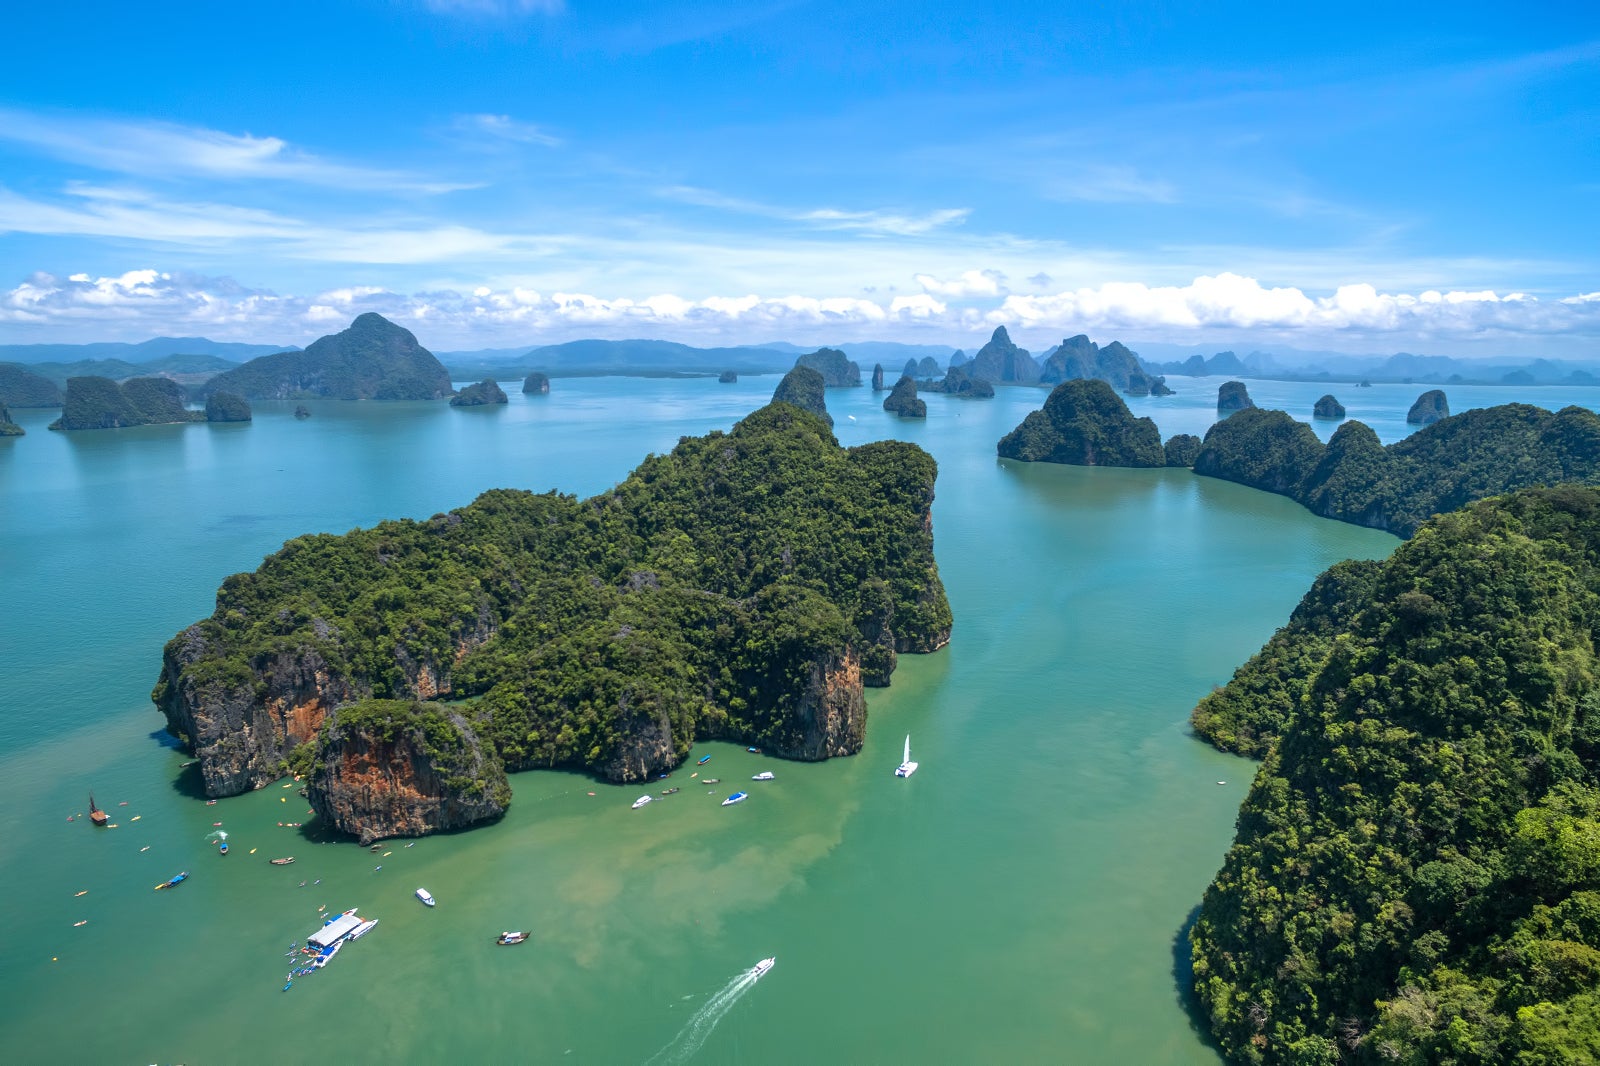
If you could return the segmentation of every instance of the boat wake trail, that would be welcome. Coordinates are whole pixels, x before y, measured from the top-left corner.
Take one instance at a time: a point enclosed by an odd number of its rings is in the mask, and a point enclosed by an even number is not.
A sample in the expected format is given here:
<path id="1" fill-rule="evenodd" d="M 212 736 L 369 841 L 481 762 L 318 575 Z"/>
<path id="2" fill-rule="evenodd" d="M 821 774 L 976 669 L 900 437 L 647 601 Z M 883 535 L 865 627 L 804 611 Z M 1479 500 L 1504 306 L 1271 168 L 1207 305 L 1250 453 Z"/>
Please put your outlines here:
<path id="1" fill-rule="evenodd" d="M 756 982 L 760 975 L 756 966 L 738 974 L 721 989 L 712 995 L 695 1013 L 670 1043 L 646 1062 L 645 1066 L 659 1064 L 675 1064 L 688 1062 L 701 1048 L 717 1025 Z"/>

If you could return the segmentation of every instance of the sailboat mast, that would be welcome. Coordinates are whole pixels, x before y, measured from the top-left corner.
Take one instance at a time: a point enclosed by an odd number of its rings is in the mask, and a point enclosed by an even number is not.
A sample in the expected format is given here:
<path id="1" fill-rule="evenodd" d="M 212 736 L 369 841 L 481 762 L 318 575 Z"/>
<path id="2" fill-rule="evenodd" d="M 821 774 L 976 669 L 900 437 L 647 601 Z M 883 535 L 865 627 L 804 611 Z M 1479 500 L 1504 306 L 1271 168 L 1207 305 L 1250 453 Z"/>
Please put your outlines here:
<path id="1" fill-rule="evenodd" d="M 910 741 L 909 734 L 906 735 L 904 748 L 903 763 L 910 763 Z"/>

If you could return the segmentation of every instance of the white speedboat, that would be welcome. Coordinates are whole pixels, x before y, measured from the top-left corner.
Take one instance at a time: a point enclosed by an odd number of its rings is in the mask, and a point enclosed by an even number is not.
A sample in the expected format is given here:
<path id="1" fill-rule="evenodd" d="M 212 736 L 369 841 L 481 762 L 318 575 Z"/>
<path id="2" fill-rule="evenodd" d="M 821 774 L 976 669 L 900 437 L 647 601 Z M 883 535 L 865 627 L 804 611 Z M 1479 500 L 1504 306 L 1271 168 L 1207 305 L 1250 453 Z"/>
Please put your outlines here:
<path id="1" fill-rule="evenodd" d="M 772 969 L 775 964 L 775 957 L 769 957 L 758 962 L 753 971 L 753 977 L 758 978 Z"/>
<path id="2" fill-rule="evenodd" d="M 776 779 L 774 773 L 770 771 L 765 771 L 753 776 L 751 780 L 758 781 L 768 781 Z"/>
<path id="3" fill-rule="evenodd" d="M 632 805 L 632 809 L 638 809 L 652 801 L 654 797 L 648 794 L 645 794 L 638 798 Z"/>
<path id="4" fill-rule="evenodd" d="M 748 794 L 743 792 L 735 792 L 722 802 L 722 806 L 732 805 L 743 801 L 748 798 Z"/>
<path id="5" fill-rule="evenodd" d="M 357 939 L 365 935 L 373 929 L 378 922 L 378 919 L 371 919 L 363 922 L 358 926 L 349 934 L 348 939 L 352 940 Z"/>
<path id="6" fill-rule="evenodd" d="M 911 759 L 909 733 L 905 739 L 903 761 L 894 772 L 897 777 L 909 778 L 918 768 L 919 764 Z"/>
<path id="7" fill-rule="evenodd" d="M 418 888 L 415 894 L 417 898 L 427 906 L 431 907 L 435 906 L 436 902 L 434 898 L 425 888 Z"/>

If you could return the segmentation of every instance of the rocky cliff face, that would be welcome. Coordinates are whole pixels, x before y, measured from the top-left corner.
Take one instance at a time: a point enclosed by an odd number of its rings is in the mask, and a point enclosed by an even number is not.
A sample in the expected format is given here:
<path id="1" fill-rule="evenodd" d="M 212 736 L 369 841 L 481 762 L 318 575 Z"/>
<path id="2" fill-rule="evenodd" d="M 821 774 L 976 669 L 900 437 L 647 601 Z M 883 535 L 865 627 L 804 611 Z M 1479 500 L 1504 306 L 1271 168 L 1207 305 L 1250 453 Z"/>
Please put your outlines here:
<path id="1" fill-rule="evenodd" d="M 202 662 L 211 652 L 206 623 L 191 625 L 171 641 L 165 649 L 162 674 L 151 696 L 166 719 L 168 732 L 183 741 L 199 760 L 208 797 L 232 796 L 265 785 L 281 775 L 281 761 L 287 752 L 316 735 L 330 709 L 357 696 L 349 681 L 331 669 L 322 653 L 313 647 L 282 651 L 257 664 L 255 676 L 234 676 L 227 672 L 186 671 L 186 667 Z"/>
<path id="2" fill-rule="evenodd" d="M 550 390 L 550 378 L 542 372 L 534 371 L 527 375 L 523 384 L 522 393 L 527 394 L 548 394 Z"/>
<path id="3" fill-rule="evenodd" d="M 826 387 L 856 387 L 862 385 L 859 365 L 849 359 L 842 350 L 827 348 L 821 348 L 815 352 L 802 355 L 796 361 L 796 368 L 807 367 L 816 371 L 822 375 Z"/>
<path id="4" fill-rule="evenodd" d="M 917 397 L 917 385 L 913 378 L 905 376 L 898 381 L 883 404 L 883 409 L 902 418 L 921 419 L 926 418 L 927 411 L 926 402 Z"/>
<path id="5" fill-rule="evenodd" d="M 1228 381 L 1219 386 L 1217 409 L 1219 413 L 1230 414 L 1237 411 L 1255 408 L 1255 405 L 1249 396 L 1245 384 L 1240 381 Z"/>
<path id="6" fill-rule="evenodd" d="M 805 691 L 801 697 L 789 737 L 770 753 L 783 757 L 812 761 L 858 753 L 864 740 L 866 709 L 860 659 L 852 647 L 820 657 L 813 665 Z"/>
<path id="7" fill-rule="evenodd" d="M 881 363 L 875 364 L 871 379 L 873 391 L 882 391 L 885 387 L 884 380 L 884 371 Z"/>
<path id="8" fill-rule="evenodd" d="M 798 364 L 788 372 L 780 382 L 772 397 L 774 403 L 781 402 L 788 403 L 817 415 L 825 420 L 830 427 L 834 421 L 827 411 L 825 403 L 825 380 L 820 372 L 808 366 Z"/>
<path id="9" fill-rule="evenodd" d="M 419 836 L 443 830 L 461 828 L 501 816 L 508 807 L 510 792 L 503 768 L 462 715 L 446 709 L 386 701 L 373 701 L 336 712 L 318 737 L 317 763 L 308 783 L 308 798 L 313 810 L 338 830 L 358 837 L 362 844 L 397 836 Z"/>
<path id="10" fill-rule="evenodd" d="M 1326 394 L 1317 400 L 1314 406 L 1313 417 L 1320 419 L 1341 420 L 1346 417 L 1346 410 L 1332 394 Z"/>
<path id="11" fill-rule="evenodd" d="M 1017 347 L 1011 340 L 1004 326 L 998 326 L 989 341 L 977 353 L 969 370 L 971 377 L 984 379 L 994 383 L 1034 384 L 1040 380 L 1040 369 L 1027 350 Z"/>
<path id="12" fill-rule="evenodd" d="M 1445 393 L 1441 390 L 1429 390 L 1421 395 L 1408 412 L 1406 420 L 1409 425 L 1429 425 L 1449 417 L 1450 413 Z"/>
<path id="13" fill-rule="evenodd" d="M 0 404 L 0 437 L 17 436 L 25 435 L 23 429 L 11 421 L 10 413 L 3 404 Z"/>

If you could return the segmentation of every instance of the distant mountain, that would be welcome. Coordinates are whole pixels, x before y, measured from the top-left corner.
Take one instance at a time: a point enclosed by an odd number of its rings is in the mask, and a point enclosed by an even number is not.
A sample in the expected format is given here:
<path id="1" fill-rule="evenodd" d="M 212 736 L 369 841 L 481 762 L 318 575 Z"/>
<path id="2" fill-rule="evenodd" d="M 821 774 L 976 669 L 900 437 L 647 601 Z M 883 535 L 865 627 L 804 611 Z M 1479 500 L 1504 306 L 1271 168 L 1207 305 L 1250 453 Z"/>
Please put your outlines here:
<path id="1" fill-rule="evenodd" d="M 319 339 L 302 351 L 282 352 L 257 358 L 208 380 L 200 391 L 205 395 L 224 390 L 249 399 L 283 399 L 307 394 L 340 399 L 417 400 L 442 398 L 452 394 L 450 376 L 444 366 L 405 329 L 370 311 L 357 317 L 345 331 Z"/>
<path id="2" fill-rule="evenodd" d="M 237 367 L 239 363 L 217 356 L 202 354 L 173 354 L 137 363 L 118 358 L 106 359 L 85 359 L 70 363 L 42 362 L 28 365 L 26 369 L 64 388 L 67 378 L 88 376 L 103 377 L 118 381 L 139 377 L 159 376 L 168 377 L 186 384 L 197 384 L 216 374 Z"/>
<path id="3" fill-rule="evenodd" d="M 104 360 L 119 360 L 141 366 L 147 361 L 175 355 L 200 355 L 217 356 L 237 364 L 260 355 L 299 349 L 295 345 L 283 346 L 212 341 L 205 338 L 179 338 L 161 337 L 138 343 L 104 342 L 81 344 L 0 344 L 0 361 L 30 364 L 49 362 L 75 364 Z"/>
<path id="4" fill-rule="evenodd" d="M 676 342 L 656 340 L 610 340 L 588 339 L 525 349 L 487 349 L 474 352 L 445 353 L 441 356 L 456 381 L 494 376 L 508 377 L 537 370 L 559 377 L 589 374 L 710 374 L 729 370 L 755 374 L 784 372 L 793 364 L 793 356 L 776 348 L 751 346 L 698 348 Z"/>
<path id="5" fill-rule="evenodd" d="M 0 363 L 0 406 L 18 407 L 56 407 L 62 404 L 62 391 L 56 382 L 19 364 L 11 363 Z"/>
<path id="6" fill-rule="evenodd" d="M 1399 352 L 1384 357 L 1280 347 L 1269 352 L 1256 350 L 1241 358 L 1231 351 L 1209 354 L 1202 348 L 1156 343 L 1139 345 L 1148 369 L 1155 373 L 1195 376 L 1199 375 L 1300 380 L 1338 379 L 1431 384 L 1535 384 L 1591 385 L 1600 383 L 1600 362 L 1561 361 L 1504 357 L 1470 359 Z M 1168 361 L 1153 361 L 1164 356 Z"/>

